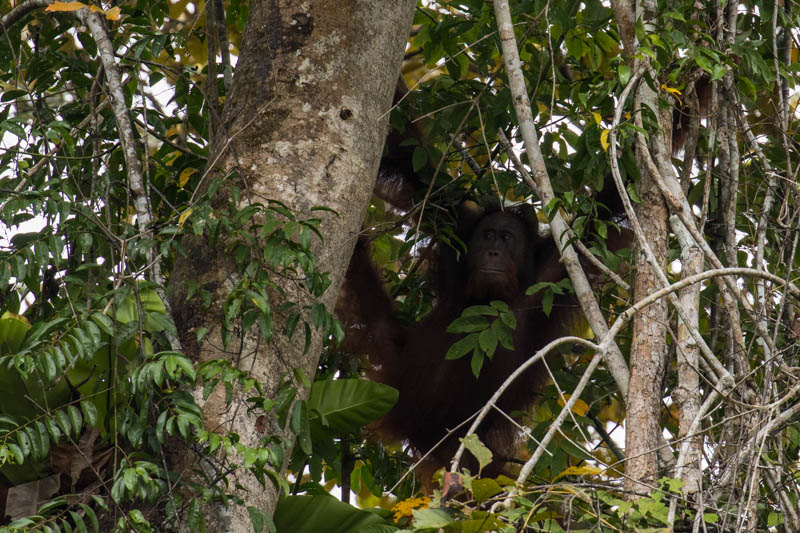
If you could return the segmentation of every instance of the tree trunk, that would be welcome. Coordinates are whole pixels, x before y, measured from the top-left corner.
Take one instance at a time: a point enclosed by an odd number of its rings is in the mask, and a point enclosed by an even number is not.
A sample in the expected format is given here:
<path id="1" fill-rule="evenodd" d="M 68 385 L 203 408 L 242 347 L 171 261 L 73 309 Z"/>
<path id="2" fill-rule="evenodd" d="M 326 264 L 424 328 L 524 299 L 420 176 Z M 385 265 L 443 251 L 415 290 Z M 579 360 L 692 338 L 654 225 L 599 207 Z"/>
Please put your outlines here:
<path id="1" fill-rule="evenodd" d="M 389 111 L 415 4 L 414 0 L 375 2 L 363 0 L 320 0 L 313 2 L 286 0 L 253 0 L 235 75 L 209 162 L 214 175 L 236 176 L 230 181 L 243 191 L 239 206 L 276 199 L 300 218 L 312 216 L 322 219 L 322 240 L 313 247 L 319 270 L 329 273 L 331 285 L 320 300 L 331 311 L 355 243 L 371 193 L 384 142 Z M 170 298 L 185 352 L 200 362 L 223 357 L 230 359 L 262 384 L 268 396 L 273 395 L 281 379 L 299 371 L 312 380 L 323 340 L 319 329 L 313 332 L 309 349 L 305 353 L 302 331 L 289 338 L 283 335 L 285 318 L 275 310 L 286 300 L 306 307 L 313 303 L 301 280 L 273 277 L 285 296 L 271 295 L 275 336 L 268 342 L 253 333 L 232 340 L 223 350 L 220 325 L 223 306 L 236 275 L 233 261 L 221 246 L 211 251 L 205 239 L 189 239 L 185 244 L 189 255 L 176 263 Z M 284 427 L 258 427 L 239 394 L 228 409 L 220 386 L 203 405 L 206 427 L 236 432 L 247 446 L 256 446 L 264 437 L 275 436 L 285 440 L 287 456 L 293 437 Z M 245 506 L 253 506 L 271 514 L 278 498 L 273 486 L 267 482 L 266 490 L 246 470 L 236 470 L 229 481 L 242 487 L 237 493 L 245 504 L 217 515 L 217 527 L 209 523 L 207 530 L 246 531 L 251 528 Z M 188 279 L 211 293 L 210 310 L 185 299 Z M 310 209 L 320 205 L 335 210 L 336 214 Z M 195 333 L 206 327 L 209 331 L 198 343 Z M 183 457 L 186 467 L 197 468 Z"/>
<path id="2" fill-rule="evenodd" d="M 627 400 L 625 486 L 628 496 L 633 497 L 650 493 L 658 483 L 658 449 L 661 443 L 659 417 L 662 398 L 661 392 L 667 351 L 666 328 L 668 322 L 667 303 L 664 298 L 641 310 L 633 319 L 630 364 L 631 377 Z M 649 245 L 661 268 L 665 269 L 668 252 L 667 231 L 667 207 L 656 182 L 657 177 L 644 169 L 638 188 L 642 202 L 636 205 L 636 214 L 644 234 L 644 239 Z M 661 288 L 660 282 L 641 248 L 641 243 L 637 243 L 634 259 L 636 272 L 633 297 L 638 301 Z M 639 88 L 639 102 L 645 101 L 653 110 L 654 94 L 643 82 Z M 649 168 L 644 162 L 648 148 L 639 140 L 636 147 L 638 167 L 642 169 Z M 653 144 L 661 143 L 660 149 L 669 150 L 670 131 L 668 127 L 662 138 L 653 140 Z M 671 124 L 662 119 L 662 124 Z"/>

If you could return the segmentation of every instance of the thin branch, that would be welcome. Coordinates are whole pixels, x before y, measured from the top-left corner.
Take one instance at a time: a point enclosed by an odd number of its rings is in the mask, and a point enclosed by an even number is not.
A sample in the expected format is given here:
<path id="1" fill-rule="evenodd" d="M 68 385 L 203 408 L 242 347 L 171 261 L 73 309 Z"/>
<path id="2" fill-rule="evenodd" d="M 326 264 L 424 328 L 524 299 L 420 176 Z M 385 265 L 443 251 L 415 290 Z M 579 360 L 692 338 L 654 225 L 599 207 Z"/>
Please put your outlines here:
<path id="1" fill-rule="evenodd" d="M 668 289 L 670 285 L 645 237 L 623 183 L 618 163 L 616 133 L 621 120 L 625 102 L 628 96 L 644 73 L 644 67 L 640 65 L 634 72 L 631 78 L 619 97 L 609 136 L 609 161 L 613 180 L 618 190 L 627 217 L 646 257 L 649 265 L 658 278 L 663 290 Z M 697 329 L 689 327 L 688 330 L 719 379 L 727 375 L 727 371 L 710 349 Z M 693 323 L 675 295 L 668 292 L 668 296 L 673 307 L 677 310 L 682 321 L 688 325 Z M 647 150 L 642 150 L 647 154 Z"/>
<path id="2" fill-rule="evenodd" d="M 14 24 L 23 17 L 34 10 L 46 7 L 52 3 L 52 0 L 28 0 L 14 8 L 0 19 L 0 34 L 4 33 Z"/>
<path id="3" fill-rule="evenodd" d="M 25 186 L 28 179 L 36 174 L 47 161 L 54 157 L 61 147 L 64 141 L 57 141 L 55 146 L 52 148 L 43 156 L 28 170 L 14 189 L 12 193 L 19 193 Z M 94 114 L 91 114 L 86 117 L 76 126 L 70 130 L 69 137 L 74 137 L 90 123 Z M 4 209 L 9 200 L 13 197 L 9 196 L 0 203 L 0 212 Z M 100 112 L 109 104 L 106 100 L 96 108 L 96 113 Z"/>
<path id="4" fill-rule="evenodd" d="M 599 346 L 581 337 L 565 336 L 552 341 L 538 351 L 515 370 L 500 386 L 479 412 L 472 425 L 465 436 L 475 433 L 480 424 L 488 414 L 495 407 L 498 400 L 511 384 L 526 370 L 558 346 L 569 343 L 574 344 L 582 344 L 596 352 Z M 465 449 L 463 441 L 454 456 L 451 465 L 450 472 L 457 472 L 458 466 L 462 455 Z M 543 441 L 544 444 L 540 443 L 539 447 L 546 447 L 547 441 Z M 573 394 L 574 398 L 579 398 L 579 392 Z M 603 359 L 598 356 L 598 360 Z"/>
<path id="5" fill-rule="evenodd" d="M 137 217 L 137 225 L 142 235 L 153 238 L 149 227 L 153 219 L 151 208 L 144 181 L 141 164 L 138 156 L 133 127 L 122 88 L 120 71 L 115 59 L 114 49 L 103 20 L 99 14 L 91 11 L 87 7 L 76 11 L 75 15 L 88 27 L 97 45 L 106 76 L 111 104 L 118 127 L 120 141 L 125 159 L 130 187 L 134 195 L 134 207 Z M 160 259 L 156 254 L 156 248 L 151 246 L 147 251 L 147 261 L 152 270 L 153 280 L 156 284 L 158 294 L 165 306 L 168 315 L 172 320 L 172 313 L 164 289 L 164 278 L 161 271 Z M 173 350 L 181 351 L 180 341 L 168 331 L 167 337 Z"/>
<path id="6" fill-rule="evenodd" d="M 570 226 L 568 237 L 577 250 L 592 264 L 592 266 L 610 278 L 614 283 L 625 291 L 629 292 L 630 288 L 629 284 L 597 258 L 577 237 Z M 498 127 L 498 137 L 500 142 L 503 146 L 517 171 L 523 176 L 526 182 L 534 183 L 527 170 L 516 155 L 513 150 L 510 143 L 502 129 Z"/>
<path id="7" fill-rule="evenodd" d="M 543 205 L 548 205 L 555 197 L 539 145 L 519 56 L 508 0 L 498 0 L 493 3 L 501 42 L 505 67 L 513 99 L 514 107 L 525 148 L 531 167 L 535 184 L 528 180 L 533 190 L 537 190 Z M 561 241 L 568 233 L 568 226 L 559 211 L 556 211 L 551 222 L 553 237 L 562 253 L 562 258 L 582 308 L 592 329 L 599 338 L 605 338 L 608 328 L 587 278 L 581 267 L 577 254 L 571 244 L 563 245 Z M 607 367 L 613 376 L 623 397 L 627 396 L 630 374 L 624 358 L 615 343 L 604 355 Z"/>
<path id="8" fill-rule="evenodd" d="M 685 278 L 667 287 L 654 292 L 638 301 L 618 316 L 599 345 L 578 337 L 566 337 L 553 341 L 540 350 L 513 373 L 501 386 L 483 408 L 467 434 L 473 433 L 486 415 L 509 385 L 532 364 L 540 359 L 553 348 L 565 342 L 577 342 L 590 347 L 600 354 L 614 345 L 613 339 L 635 314 L 664 297 L 705 280 L 721 276 L 740 275 L 763 277 L 779 284 L 783 284 L 792 295 L 800 296 L 800 289 L 776 276 L 756 269 L 734 267 L 706 271 Z M 548 431 L 531 457 L 520 472 L 517 482 L 522 483 L 527 477 L 568 414 L 579 398 L 592 373 L 603 358 L 594 357 L 568 401 L 556 419 L 552 422 Z M 702 418 L 720 397 L 725 395 L 737 385 L 731 374 L 727 374 L 724 379 L 720 379 L 720 388 L 714 388 L 706 401 L 700 409 L 689 431 L 689 435 L 695 434 Z M 677 469 L 684 465 L 690 440 L 683 441 Z M 453 459 L 451 470 L 455 472 L 463 450 L 463 443 Z M 794 396 L 794 390 L 781 401 L 783 402 Z M 775 405 L 768 405 L 763 409 L 773 409 Z M 800 383 L 796 388 L 800 392 Z M 509 496 L 506 503 L 514 496 Z"/>

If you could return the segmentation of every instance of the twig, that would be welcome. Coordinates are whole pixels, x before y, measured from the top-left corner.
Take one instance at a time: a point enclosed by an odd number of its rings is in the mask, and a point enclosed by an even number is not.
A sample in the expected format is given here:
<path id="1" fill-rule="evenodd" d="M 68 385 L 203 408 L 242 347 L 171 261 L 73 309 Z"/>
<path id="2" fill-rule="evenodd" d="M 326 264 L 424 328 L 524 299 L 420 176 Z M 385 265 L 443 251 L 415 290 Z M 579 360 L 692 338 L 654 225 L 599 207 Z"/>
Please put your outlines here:
<path id="1" fill-rule="evenodd" d="M 28 170 L 14 189 L 12 193 L 19 193 L 24 187 L 29 177 L 33 176 L 40 168 L 56 154 L 64 141 L 60 141 L 52 148 Z M 70 136 L 75 136 L 88 125 L 94 115 L 91 114 L 86 117 L 76 126 L 70 132 Z M 9 196 L 0 203 L 0 211 L 2 211 L 12 196 Z M 109 103 L 105 101 L 97 107 L 97 114 L 104 109 Z"/>
<path id="2" fill-rule="evenodd" d="M 502 395 L 507 389 L 522 373 L 552 350 L 560 345 L 568 343 L 580 343 L 597 352 L 598 345 L 581 337 L 565 336 L 550 342 L 538 351 L 515 370 L 500 386 L 479 412 L 472 425 L 465 436 L 475 433 L 480 424 Z M 463 441 L 454 456 L 451 465 L 450 472 L 456 472 L 462 455 L 465 448 Z M 579 394 L 573 395 L 577 398 Z"/>
<path id="3" fill-rule="evenodd" d="M 576 248 L 593 266 L 606 275 L 616 284 L 624 290 L 630 292 L 630 285 L 597 258 L 577 237 L 570 226 L 568 236 L 572 243 Z M 498 128 L 498 138 L 506 151 L 514 166 L 523 176 L 527 182 L 532 182 L 531 177 L 514 152 L 502 128 Z"/>

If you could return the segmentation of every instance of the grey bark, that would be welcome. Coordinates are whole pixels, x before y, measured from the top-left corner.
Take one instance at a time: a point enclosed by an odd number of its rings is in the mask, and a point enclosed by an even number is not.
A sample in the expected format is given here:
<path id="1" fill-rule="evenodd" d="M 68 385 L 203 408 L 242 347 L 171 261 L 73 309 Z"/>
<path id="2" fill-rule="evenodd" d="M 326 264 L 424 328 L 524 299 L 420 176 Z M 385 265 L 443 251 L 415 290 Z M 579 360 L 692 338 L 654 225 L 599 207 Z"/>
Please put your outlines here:
<path id="1" fill-rule="evenodd" d="M 322 0 L 311 2 L 288 0 L 257 0 L 250 3 L 250 13 L 231 90 L 228 95 L 209 170 L 220 175 L 235 171 L 249 203 L 277 199 L 300 217 L 309 216 L 312 206 L 327 206 L 339 215 L 314 213 L 323 220 L 321 231 L 325 240 L 315 249 L 319 269 L 329 273 L 332 284 L 321 299 L 328 309 L 332 309 L 369 201 L 387 129 L 388 115 L 415 4 L 413 0 L 378 2 L 362 0 Z M 309 351 L 304 353 L 301 335 L 290 340 L 280 335 L 283 317 L 275 316 L 275 336 L 268 344 L 251 335 L 231 342 L 227 351 L 223 350 L 219 332 L 220 311 L 236 269 L 221 249 L 212 250 L 200 239 L 185 242 L 189 255 L 175 266 L 171 296 L 176 320 L 186 351 L 198 361 L 227 356 L 248 371 L 271 393 L 276 389 L 279 379 L 297 369 L 310 378 L 314 376 L 322 343 L 320 332 L 314 334 Z M 225 409 L 224 391 L 215 391 L 203 406 L 207 426 L 238 432 L 243 442 L 252 444 L 269 434 L 292 440 L 285 428 L 269 427 L 261 434 L 238 396 L 230 409 Z M 265 491 L 249 473 L 239 471 L 232 473 L 246 505 L 273 512 L 277 496 L 270 484 Z M 251 526 L 243 505 L 206 528 L 210 530 L 247 531 Z M 212 293 L 212 308 L 206 311 L 186 302 L 184 280 L 193 280 Z M 300 281 L 276 278 L 289 299 L 304 305 L 312 304 Z M 210 330 L 200 344 L 195 340 L 197 330 L 203 326 Z M 270 302 L 275 310 L 281 301 Z"/>

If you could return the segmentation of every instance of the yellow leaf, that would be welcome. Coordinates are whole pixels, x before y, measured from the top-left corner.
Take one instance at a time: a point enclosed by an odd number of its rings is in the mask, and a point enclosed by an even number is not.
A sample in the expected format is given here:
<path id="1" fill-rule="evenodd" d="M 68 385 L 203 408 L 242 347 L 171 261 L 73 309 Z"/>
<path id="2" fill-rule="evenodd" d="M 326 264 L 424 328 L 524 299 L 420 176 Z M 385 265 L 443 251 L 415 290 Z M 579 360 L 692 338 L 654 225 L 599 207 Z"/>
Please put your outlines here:
<path id="1" fill-rule="evenodd" d="M 610 132 L 610 129 L 604 129 L 601 133 L 600 140 L 603 150 L 607 152 L 610 146 L 609 140 L 608 140 Z"/>
<path id="2" fill-rule="evenodd" d="M 179 185 L 182 189 L 188 183 L 189 179 L 197 170 L 196 168 L 185 168 L 181 173 L 179 177 Z"/>
<path id="3" fill-rule="evenodd" d="M 382 499 L 376 496 L 370 491 L 366 490 L 356 495 L 356 504 L 359 508 L 363 509 L 374 508 L 379 506 Z"/>
<path id="4" fill-rule="evenodd" d="M 571 466 L 566 469 L 557 475 L 553 481 L 566 476 L 589 476 L 598 475 L 602 473 L 603 469 L 596 467 L 588 465 L 582 466 Z"/>
<path id="5" fill-rule="evenodd" d="M 548 114 L 549 112 L 549 107 L 545 104 L 541 102 L 536 102 L 537 108 L 539 112 L 540 113 L 544 115 Z"/>
<path id="6" fill-rule="evenodd" d="M 112 20 L 118 20 L 120 17 L 121 11 L 119 7 L 112 8 L 107 11 L 97 6 L 89 6 L 81 2 L 74 1 L 70 2 L 60 2 L 56 1 L 47 7 L 45 11 L 52 12 L 69 12 L 76 11 L 80 9 L 88 7 L 92 12 L 104 13 L 107 19 Z"/>
<path id="7" fill-rule="evenodd" d="M 113 21 L 119 20 L 121 13 L 121 9 L 119 6 L 115 6 L 105 12 L 106 18 Z"/>
<path id="8" fill-rule="evenodd" d="M 597 417 L 600 421 L 605 422 L 609 421 L 621 423 L 625 415 L 625 411 L 623 403 L 615 399 L 611 399 L 608 404 L 600 408 L 599 412 L 597 413 Z"/>
<path id="9" fill-rule="evenodd" d="M 680 97 L 682 93 L 681 92 L 681 91 L 675 88 L 668 87 L 667 85 L 663 84 L 662 84 L 661 88 L 667 92 L 671 94 L 677 99 L 679 103 L 682 103 Z"/>
<path id="10" fill-rule="evenodd" d="M 602 120 L 602 116 L 598 113 L 596 112 L 592 112 L 593 117 L 597 125 L 601 124 Z"/>
<path id="11" fill-rule="evenodd" d="M 81 2 L 74 1 L 72 2 L 60 2 L 56 1 L 51 4 L 47 7 L 45 11 L 50 12 L 69 12 L 76 11 L 89 6 Z"/>
<path id="12" fill-rule="evenodd" d="M 584 400 L 578 399 L 572 407 L 571 411 L 579 416 L 583 416 L 589 411 L 589 407 Z M 563 408 L 565 404 L 560 397 L 557 403 Z M 563 396 L 569 401 L 570 395 L 566 394 Z"/>
<path id="13" fill-rule="evenodd" d="M 186 220 L 191 214 L 193 210 L 193 208 L 189 208 L 184 211 L 181 214 L 179 218 L 179 226 L 182 226 Z"/>
<path id="14" fill-rule="evenodd" d="M 94 12 L 106 14 L 105 15 L 108 20 L 118 20 L 120 16 L 120 7 L 115 7 L 107 11 L 97 6 L 91 5 L 93 6 L 89 6 L 90 10 Z"/>

